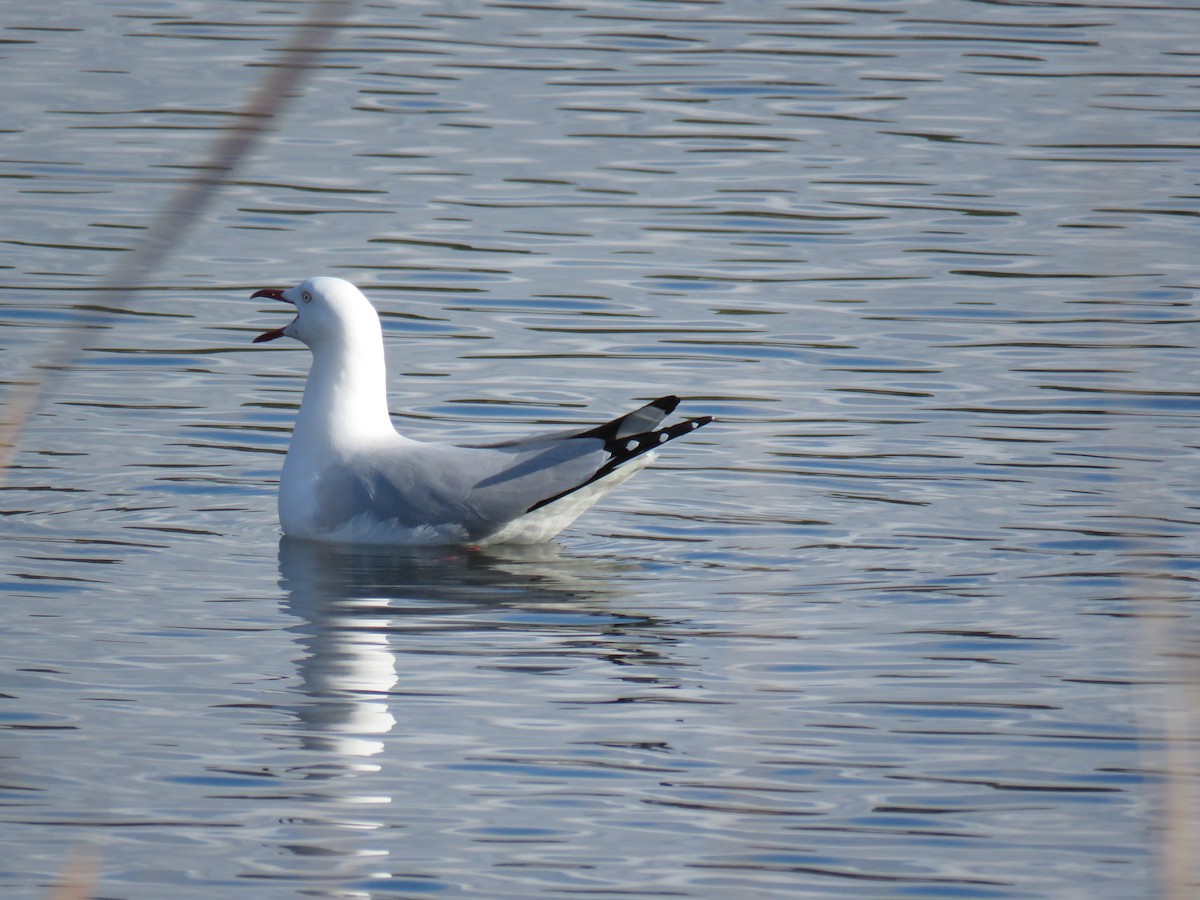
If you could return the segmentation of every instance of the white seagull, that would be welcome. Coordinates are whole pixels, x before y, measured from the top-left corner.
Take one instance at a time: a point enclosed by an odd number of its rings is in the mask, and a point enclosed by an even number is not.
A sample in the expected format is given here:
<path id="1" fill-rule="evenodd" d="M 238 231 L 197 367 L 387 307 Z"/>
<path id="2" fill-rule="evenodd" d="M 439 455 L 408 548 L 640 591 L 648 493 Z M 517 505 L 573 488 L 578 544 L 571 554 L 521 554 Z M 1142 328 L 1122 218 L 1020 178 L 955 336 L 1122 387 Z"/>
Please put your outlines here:
<path id="1" fill-rule="evenodd" d="M 278 501 L 281 528 L 287 536 L 337 543 L 402 544 L 462 544 L 535 543 L 550 540 L 606 494 L 653 460 L 658 446 L 713 421 L 709 415 L 657 428 L 680 401 L 676 396 L 663 397 L 605 424 L 491 444 L 462 445 L 414 441 L 397 433 L 387 407 L 384 345 L 378 315 L 366 297 L 352 284 L 336 277 L 318 276 L 289 289 L 258 289 L 251 298 L 266 297 L 295 305 L 297 316 L 286 326 L 258 335 L 255 344 L 291 336 L 311 348 L 313 360 L 281 476 Z"/>

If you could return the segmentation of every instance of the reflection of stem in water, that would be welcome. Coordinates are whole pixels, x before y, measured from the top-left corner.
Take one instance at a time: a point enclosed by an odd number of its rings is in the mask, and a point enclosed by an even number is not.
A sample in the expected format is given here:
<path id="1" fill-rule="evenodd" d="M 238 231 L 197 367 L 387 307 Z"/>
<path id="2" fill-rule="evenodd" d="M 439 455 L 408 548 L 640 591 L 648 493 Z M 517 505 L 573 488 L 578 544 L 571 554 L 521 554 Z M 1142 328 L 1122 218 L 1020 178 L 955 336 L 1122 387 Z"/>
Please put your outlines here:
<path id="1" fill-rule="evenodd" d="M 223 185 L 227 184 L 312 69 L 319 54 L 352 9 L 353 0 L 321 0 L 311 3 L 311 14 L 293 30 L 290 40 L 266 75 L 216 140 L 205 159 L 193 167 L 196 173 L 183 182 L 164 208 L 160 210 L 138 244 L 68 320 L 48 357 L 22 378 L 14 381 L 4 421 L 0 421 L 0 479 L 7 472 L 16 444 L 41 395 L 51 392 L 53 378 L 74 364 L 88 333 L 106 327 L 113 315 L 130 305 L 130 293 L 140 289 L 184 240 Z"/>
<path id="2" fill-rule="evenodd" d="M 1159 700 L 1150 707 L 1158 710 L 1158 715 L 1147 715 L 1143 706 L 1141 729 L 1148 742 L 1162 745 L 1161 765 L 1164 775 L 1161 799 L 1161 845 L 1157 848 L 1161 859 L 1164 896 L 1167 900 L 1193 900 L 1200 877 L 1200 863 L 1197 856 L 1200 840 L 1200 801 L 1197 788 L 1197 747 L 1200 743 L 1197 720 L 1200 715 L 1200 666 L 1178 627 L 1182 618 L 1173 608 L 1186 600 L 1181 596 L 1163 596 L 1161 582 L 1139 577 L 1138 593 L 1141 604 L 1151 604 L 1152 610 L 1141 615 L 1143 631 L 1151 656 L 1152 674 L 1146 681 L 1158 686 Z"/>

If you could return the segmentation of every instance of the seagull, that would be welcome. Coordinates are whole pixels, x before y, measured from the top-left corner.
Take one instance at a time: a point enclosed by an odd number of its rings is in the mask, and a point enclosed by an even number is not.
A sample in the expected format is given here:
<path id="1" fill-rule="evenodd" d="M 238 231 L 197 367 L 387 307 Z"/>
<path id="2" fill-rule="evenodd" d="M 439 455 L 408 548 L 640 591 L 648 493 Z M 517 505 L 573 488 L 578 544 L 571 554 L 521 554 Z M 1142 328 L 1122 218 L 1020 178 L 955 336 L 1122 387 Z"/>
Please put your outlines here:
<path id="1" fill-rule="evenodd" d="M 505 543 L 532 544 L 552 539 L 601 498 L 655 459 L 657 447 L 713 421 L 710 415 L 658 427 L 680 402 L 677 396 L 662 397 L 604 424 L 487 444 L 458 444 L 416 441 L 400 435 L 393 426 L 387 405 L 384 343 L 378 313 L 356 286 L 337 277 L 317 276 L 289 289 L 261 289 L 250 296 L 292 303 L 297 315 L 288 325 L 257 335 L 254 344 L 289 337 L 300 341 L 312 351 L 312 363 L 280 479 L 278 505 L 281 528 L 290 537 L 340 544 L 408 545 L 453 544 L 480 546 Z"/>

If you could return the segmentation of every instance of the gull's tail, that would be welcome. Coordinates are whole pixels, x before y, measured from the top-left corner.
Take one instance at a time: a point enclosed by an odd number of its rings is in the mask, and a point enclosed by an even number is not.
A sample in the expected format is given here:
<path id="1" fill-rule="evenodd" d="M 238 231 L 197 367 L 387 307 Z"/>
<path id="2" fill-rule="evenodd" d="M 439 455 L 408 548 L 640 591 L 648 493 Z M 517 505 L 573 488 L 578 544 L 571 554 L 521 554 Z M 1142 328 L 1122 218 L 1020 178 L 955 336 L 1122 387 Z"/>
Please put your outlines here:
<path id="1" fill-rule="evenodd" d="M 574 436 L 578 438 L 602 439 L 608 457 L 589 478 L 568 490 L 542 500 L 530 508 L 531 512 L 606 476 L 633 460 L 676 438 L 689 433 L 713 421 L 713 417 L 708 415 L 689 419 L 663 428 L 656 427 L 681 403 L 677 396 L 670 395 L 658 399 L 621 417 Z"/>

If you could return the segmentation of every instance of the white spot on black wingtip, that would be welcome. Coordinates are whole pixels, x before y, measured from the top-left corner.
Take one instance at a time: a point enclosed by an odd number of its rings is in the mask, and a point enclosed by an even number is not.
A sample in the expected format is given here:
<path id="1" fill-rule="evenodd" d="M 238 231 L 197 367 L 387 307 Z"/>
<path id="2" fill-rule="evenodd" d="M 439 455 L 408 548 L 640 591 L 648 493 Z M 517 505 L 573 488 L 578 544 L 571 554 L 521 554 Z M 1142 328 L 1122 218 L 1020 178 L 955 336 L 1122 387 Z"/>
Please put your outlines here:
<path id="1" fill-rule="evenodd" d="M 651 402 L 645 406 L 610 422 L 565 438 L 601 440 L 609 458 L 591 476 L 579 484 L 535 503 L 526 512 L 531 512 L 596 481 L 656 447 L 712 422 L 713 416 L 703 416 L 686 420 L 654 431 L 666 414 L 672 412 L 681 403 L 678 397 L 671 395 Z M 652 409 L 661 414 L 647 414 Z M 646 429 L 639 432 L 633 430 L 639 428 Z"/>

